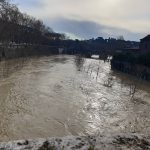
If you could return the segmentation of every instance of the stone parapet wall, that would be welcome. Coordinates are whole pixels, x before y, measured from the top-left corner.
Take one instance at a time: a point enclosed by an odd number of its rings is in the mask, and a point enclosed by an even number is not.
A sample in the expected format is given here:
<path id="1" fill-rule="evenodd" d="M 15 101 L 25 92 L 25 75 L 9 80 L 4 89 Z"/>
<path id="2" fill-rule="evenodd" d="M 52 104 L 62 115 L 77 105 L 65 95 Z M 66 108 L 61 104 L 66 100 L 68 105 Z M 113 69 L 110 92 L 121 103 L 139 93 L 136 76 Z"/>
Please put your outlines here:
<path id="1" fill-rule="evenodd" d="M 130 134 L 110 134 L 94 136 L 85 136 L 79 137 L 81 136 L 75 137 L 71 136 L 62 138 L 49 138 L 45 139 L 27 140 L 21 140 L 12 142 L 4 143 L 0 143 L 0 149 L 3 150 L 150 150 L 150 137 L 148 136 L 140 135 L 136 134 L 132 134 L 128 133 Z"/>

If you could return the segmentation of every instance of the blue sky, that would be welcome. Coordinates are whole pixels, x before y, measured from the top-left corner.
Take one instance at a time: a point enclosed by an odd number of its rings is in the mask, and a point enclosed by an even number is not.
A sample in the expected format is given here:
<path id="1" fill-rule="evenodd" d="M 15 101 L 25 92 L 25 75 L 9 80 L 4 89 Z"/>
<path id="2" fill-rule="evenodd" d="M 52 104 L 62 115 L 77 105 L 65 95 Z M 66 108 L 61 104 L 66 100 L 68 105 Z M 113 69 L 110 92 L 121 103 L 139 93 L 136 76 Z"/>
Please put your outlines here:
<path id="1" fill-rule="evenodd" d="M 16 3 L 22 12 L 25 12 L 35 17 L 43 20 L 46 25 L 52 27 L 54 31 L 59 32 L 65 33 L 73 38 L 77 38 L 86 39 L 94 37 L 102 36 L 106 38 L 111 37 L 117 37 L 123 35 L 126 40 L 138 40 L 149 34 L 150 30 L 150 0 L 23 0 L 13 0 L 14 3 Z"/>

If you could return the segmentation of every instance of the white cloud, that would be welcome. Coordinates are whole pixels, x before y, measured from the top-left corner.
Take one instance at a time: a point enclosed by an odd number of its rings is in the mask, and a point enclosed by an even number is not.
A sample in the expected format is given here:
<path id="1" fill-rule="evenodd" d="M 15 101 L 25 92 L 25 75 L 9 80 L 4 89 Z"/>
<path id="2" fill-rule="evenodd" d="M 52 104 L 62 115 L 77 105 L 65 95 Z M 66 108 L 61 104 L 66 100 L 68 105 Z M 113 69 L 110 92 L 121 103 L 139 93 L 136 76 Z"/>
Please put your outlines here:
<path id="1" fill-rule="evenodd" d="M 47 20 L 52 20 L 55 18 L 66 18 L 71 20 L 82 21 L 87 21 L 94 22 L 98 24 L 104 25 L 115 28 L 121 28 L 125 30 L 135 33 L 147 34 L 150 30 L 150 0 L 31 0 L 29 1 L 34 1 L 35 4 L 38 3 L 42 7 L 37 7 L 37 5 L 31 4 L 30 9 L 26 7 L 23 4 L 20 0 L 17 0 L 22 10 L 26 11 L 31 14 L 42 19 Z M 26 2 L 23 3 L 29 3 L 26 0 Z"/>

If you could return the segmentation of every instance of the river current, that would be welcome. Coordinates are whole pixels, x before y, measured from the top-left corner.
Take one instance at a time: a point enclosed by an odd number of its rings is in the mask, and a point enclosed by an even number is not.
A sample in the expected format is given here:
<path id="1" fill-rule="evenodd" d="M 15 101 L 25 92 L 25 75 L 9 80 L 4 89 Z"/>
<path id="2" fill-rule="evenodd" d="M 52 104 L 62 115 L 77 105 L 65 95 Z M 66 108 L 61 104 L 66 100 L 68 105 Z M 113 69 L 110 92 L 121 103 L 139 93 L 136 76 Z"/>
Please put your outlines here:
<path id="1" fill-rule="evenodd" d="M 6 141 L 19 139 L 51 137 L 74 135 L 88 135 L 109 132 L 135 132 L 150 135 L 150 83 L 142 80 L 139 80 L 131 76 L 111 70 L 110 64 L 111 63 L 96 59 L 84 59 L 78 56 L 56 55 L 58 56 L 27 58 L 23 58 L 5 61 L 0 62 L 0 141 Z"/>

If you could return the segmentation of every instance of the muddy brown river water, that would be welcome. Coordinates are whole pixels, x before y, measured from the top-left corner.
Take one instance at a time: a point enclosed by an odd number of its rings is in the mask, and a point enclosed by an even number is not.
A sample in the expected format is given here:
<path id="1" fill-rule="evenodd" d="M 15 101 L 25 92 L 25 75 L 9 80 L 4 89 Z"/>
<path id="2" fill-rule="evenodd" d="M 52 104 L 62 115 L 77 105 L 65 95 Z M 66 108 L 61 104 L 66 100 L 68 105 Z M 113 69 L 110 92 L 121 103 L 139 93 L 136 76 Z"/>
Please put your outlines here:
<path id="1" fill-rule="evenodd" d="M 81 135 L 96 134 L 108 132 L 136 132 L 150 135 L 150 83 L 140 80 L 135 79 L 131 76 L 116 72 L 111 70 L 109 62 L 104 62 L 100 60 L 92 59 L 84 59 L 79 57 L 63 55 L 58 56 L 54 56 L 35 58 L 30 58 L 26 59 L 24 58 L 0 62 L 0 141 L 16 140 L 17 139 L 52 137 L 71 135 Z"/>

